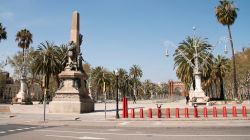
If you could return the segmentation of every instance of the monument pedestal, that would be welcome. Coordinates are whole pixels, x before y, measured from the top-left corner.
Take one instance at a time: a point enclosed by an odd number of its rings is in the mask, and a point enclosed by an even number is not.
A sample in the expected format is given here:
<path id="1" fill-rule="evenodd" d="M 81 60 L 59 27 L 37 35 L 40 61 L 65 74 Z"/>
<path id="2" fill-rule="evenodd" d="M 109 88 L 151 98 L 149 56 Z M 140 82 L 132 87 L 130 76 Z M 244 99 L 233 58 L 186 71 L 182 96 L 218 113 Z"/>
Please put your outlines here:
<path id="1" fill-rule="evenodd" d="M 84 75 L 79 71 L 66 71 L 68 70 L 61 72 L 58 77 L 62 80 L 60 87 L 56 92 L 55 94 L 56 94 L 52 101 L 49 105 L 49 112 L 52 113 L 82 113 L 93 112 L 94 110 L 94 102 L 89 98 L 87 90 L 86 91 L 83 82 L 84 84 Z"/>
<path id="2" fill-rule="evenodd" d="M 20 89 L 14 100 L 13 99 L 12 103 L 17 104 L 31 105 L 33 104 L 31 100 L 31 98 L 28 92 L 28 86 L 27 88 L 26 78 L 24 77 L 23 76 L 20 80 Z"/>
<path id="3" fill-rule="evenodd" d="M 199 105 L 209 105 L 209 97 L 206 96 L 204 91 L 202 90 L 193 90 L 195 91 L 190 91 L 189 95 L 190 99 L 189 105 L 192 106 L 196 105 L 194 104 Z"/>

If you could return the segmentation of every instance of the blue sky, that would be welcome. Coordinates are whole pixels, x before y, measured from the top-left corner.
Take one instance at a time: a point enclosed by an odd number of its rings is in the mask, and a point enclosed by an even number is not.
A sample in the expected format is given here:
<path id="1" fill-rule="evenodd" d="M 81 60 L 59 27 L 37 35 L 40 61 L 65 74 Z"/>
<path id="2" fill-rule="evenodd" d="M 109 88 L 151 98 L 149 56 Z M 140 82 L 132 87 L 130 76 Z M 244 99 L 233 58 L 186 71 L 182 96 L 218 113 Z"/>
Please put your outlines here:
<path id="1" fill-rule="evenodd" d="M 0 11 L 0 22 L 6 27 L 8 39 L 1 41 L 0 45 L 1 49 L 0 54 L 1 59 L 7 56 L 12 55 L 21 50 L 15 41 L 15 35 L 21 29 L 26 28 L 32 32 L 33 36 L 33 42 L 32 47 L 37 48 L 38 44 L 47 40 L 58 44 L 69 43 L 72 12 L 76 10 L 80 13 L 80 31 L 84 36 L 84 42 L 81 48 L 84 58 L 92 67 L 99 66 L 103 66 L 111 71 L 117 68 L 124 68 L 129 71 L 129 69 L 133 64 L 137 64 L 143 69 L 143 76 L 142 80 L 149 79 L 155 82 L 165 82 L 171 79 L 177 80 L 173 66 L 174 62 L 172 57 L 166 58 L 164 55 L 166 47 L 172 55 L 175 47 L 163 45 L 166 41 L 177 44 L 184 40 L 187 36 L 193 34 L 192 27 L 196 27 L 196 35 L 206 38 L 208 42 L 216 46 L 213 54 L 223 54 L 223 44 L 216 45 L 221 37 L 227 36 L 227 28 L 218 23 L 214 13 L 214 9 L 219 2 L 216 0 L 124 0 L 30 0 L 1 0 Z M 235 23 L 232 27 L 232 34 L 236 50 L 241 52 L 241 47 L 250 46 L 250 31 L 249 27 L 250 23 L 250 0 L 234 0 L 235 4 L 239 8 L 238 17 Z M 227 55 L 227 58 L 231 56 L 230 49 Z M 5 67 L 9 70 L 11 68 Z"/>

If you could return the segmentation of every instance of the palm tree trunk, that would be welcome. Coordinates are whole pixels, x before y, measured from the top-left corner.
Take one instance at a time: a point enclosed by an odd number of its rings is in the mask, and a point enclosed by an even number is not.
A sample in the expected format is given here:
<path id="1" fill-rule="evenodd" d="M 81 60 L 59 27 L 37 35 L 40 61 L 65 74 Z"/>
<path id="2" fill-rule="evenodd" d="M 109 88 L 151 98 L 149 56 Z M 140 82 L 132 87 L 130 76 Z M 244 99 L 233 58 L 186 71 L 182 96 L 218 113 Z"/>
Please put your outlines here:
<path id="1" fill-rule="evenodd" d="M 236 64 L 235 60 L 235 57 L 233 43 L 231 33 L 230 25 L 226 26 L 228 27 L 228 30 L 231 47 L 232 53 L 233 68 L 233 72 L 232 76 L 233 80 L 233 95 L 237 98 L 238 97 L 237 90 L 237 83 L 236 79 L 237 81 L 236 76 L 236 67 L 235 62 Z"/>
<path id="2" fill-rule="evenodd" d="M 224 94 L 223 80 L 223 79 L 220 75 L 219 80 L 220 78 L 220 99 L 223 100 L 225 99 Z"/>

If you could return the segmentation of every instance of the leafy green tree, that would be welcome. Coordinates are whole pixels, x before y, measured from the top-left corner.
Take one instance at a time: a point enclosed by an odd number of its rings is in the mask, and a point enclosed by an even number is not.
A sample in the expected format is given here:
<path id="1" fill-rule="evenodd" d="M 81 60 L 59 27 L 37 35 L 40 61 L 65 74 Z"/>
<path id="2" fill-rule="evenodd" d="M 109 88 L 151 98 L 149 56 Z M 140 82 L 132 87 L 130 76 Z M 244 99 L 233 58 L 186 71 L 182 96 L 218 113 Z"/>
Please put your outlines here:
<path id="1" fill-rule="evenodd" d="M 45 86 L 47 89 L 49 88 L 50 78 L 58 76 L 58 74 L 62 71 L 62 67 L 61 62 L 62 64 L 62 59 L 58 58 L 59 57 L 58 52 L 59 54 L 58 50 L 61 50 L 53 43 L 51 43 L 47 41 L 43 42 L 38 45 L 38 49 L 36 51 L 36 57 L 34 58 L 34 62 L 32 67 L 33 69 L 33 73 L 37 75 L 45 75 Z M 56 85 L 59 85 L 59 83 L 57 80 L 58 84 Z"/>
<path id="2" fill-rule="evenodd" d="M 7 39 L 7 33 L 5 29 L 6 28 L 2 26 L 2 23 L 0 23 L 0 43 L 2 39 L 3 40 Z"/>
<path id="3" fill-rule="evenodd" d="M 121 68 L 118 69 L 119 77 L 118 76 L 119 83 L 118 81 L 119 85 L 119 88 L 122 93 L 122 96 L 125 96 L 127 91 L 127 88 L 128 84 L 127 86 L 128 82 L 127 84 L 128 73 L 125 69 Z"/>
<path id="4" fill-rule="evenodd" d="M 233 93 L 236 98 L 238 96 L 237 91 L 238 90 L 237 86 L 236 69 L 235 55 L 233 43 L 230 26 L 234 23 L 237 17 L 237 12 L 239 9 L 234 5 L 233 1 L 225 0 L 220 0 L 220 1 L 219 5 L 215 8 L 215 12 L 218 22 L 222 24 L 223 26 L 227 26 L 229 35 L 230 45 L 231 43 L 232 57 L 233 65 L 232 69 L 233 73 Z"/>
<path id="5" fill-rule="evenodd" d="M 33 42 L 32 37 L 32 35 L 30 31 L 26 29 L 21 29 L 23 30 L 18 31 L 16 35 L 16 42 L 18 42 L 18 47 L 22 48 L 23 50 L 23 60 L 24 62 L 24 57 L 25 49 L 29 48 L 30 44 Z"/>
<path id="6" fill-rule="evenodd" d="M 139 65 L 133 65 L 130 69 L 129 75 L 130 75 L 133 81 L 134 87 L 134 96 L 138 96 L 138 90 L 137 86 L 138 86 L 140 81 L 138 80 L 142 77 L 143 73 Z"/>
<path id="7" fill-rule="evenodd" d="M 215 79 L 213 80 L 218 81 L 219 79 L 220 85 L 220 99 L 223 100 L 225 99 L 224 90 L 224 78 L 229 71 L 230 70 L 229 59 L 228 59 L 223 56 L 218 55 L 215 59 L 214 57 L 214 62 L 212 66 L 212 74 L 214 78 L 215 76 Z"/>
<path id="8" fill-rule="evenodd" d="M 200 65 L 201 65 L 200 70 L 202 73 L 203 79 L 206 80 L 210 75 L 211 67 L 208 65 L 212 63 L 213 54 L 212 56 L 211 52 L 212 46 L 204 39 L 203 39 L 196 37 L 192 37 L 188 36 L 187 39 L 180 43 L 174 54 L 174 60 L 175 62 L 174 67 L 176 70 L 177 77 L 187 86 L 185 87 L 190 87 L 191 83 L 193 83 L 194 88 L 195 86 L 195 85 L 193 73 L 193 67 L 195 62 L 194 58 L 195 52 L 195 46 L 197 46 L 197 52 L 199 56 L 198 60 Z"/>
<path id="9" fill-rule="evenodd" d="M 99 66 L 97 67 L 92 69 L 91 72 L 91 84 L 92 88 L 94 88 L 96 94 L 95 96 L 96 100 L 99 100 L 99 97 L 100 93 L 103 93 L 103 89 L 104 83 L 105 81 L 105 86 L 107 86 L 111 83 L 110 82 L 109 76 L 108 78 L 109 72 L 103 67 Z"/>

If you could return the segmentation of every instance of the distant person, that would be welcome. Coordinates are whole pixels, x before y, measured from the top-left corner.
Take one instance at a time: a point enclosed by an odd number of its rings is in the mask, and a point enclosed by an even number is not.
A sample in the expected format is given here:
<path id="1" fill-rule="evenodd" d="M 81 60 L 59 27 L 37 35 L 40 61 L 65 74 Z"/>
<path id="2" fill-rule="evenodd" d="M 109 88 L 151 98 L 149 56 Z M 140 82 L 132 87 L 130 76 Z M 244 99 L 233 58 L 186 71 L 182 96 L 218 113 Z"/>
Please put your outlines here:
<path id="1" fill-rule="evenodd" d="M 189 95 L 187 95 L 186 98 L 186 106 L 188 104 L 190 99 Z"/>
<path id="2" fill-rule="evenodd" d="M 133 96 L 133 104 L 136 104 L 136 98 L 137 97 Z"/>

